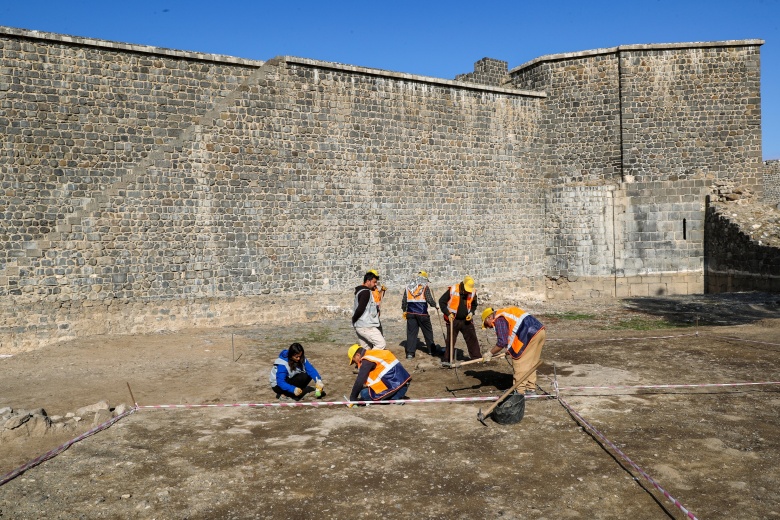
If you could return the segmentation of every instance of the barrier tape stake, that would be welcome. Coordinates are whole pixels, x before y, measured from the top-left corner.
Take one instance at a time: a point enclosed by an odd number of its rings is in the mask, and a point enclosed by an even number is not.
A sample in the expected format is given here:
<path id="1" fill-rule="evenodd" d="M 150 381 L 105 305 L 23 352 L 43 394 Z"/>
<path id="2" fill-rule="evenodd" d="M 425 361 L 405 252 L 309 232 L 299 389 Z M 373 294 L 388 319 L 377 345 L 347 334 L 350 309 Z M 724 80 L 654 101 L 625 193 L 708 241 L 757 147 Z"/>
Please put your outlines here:
<path id="1" fill-rule="evenodd" d="M 127 386 L 131 396 L 131 400 L 134 405 L 134 406 L 137 410 L 139 407 L 139 406 L 133 395 L 132 391 L 130 387 L 129 382 L 126 382 Z"/>

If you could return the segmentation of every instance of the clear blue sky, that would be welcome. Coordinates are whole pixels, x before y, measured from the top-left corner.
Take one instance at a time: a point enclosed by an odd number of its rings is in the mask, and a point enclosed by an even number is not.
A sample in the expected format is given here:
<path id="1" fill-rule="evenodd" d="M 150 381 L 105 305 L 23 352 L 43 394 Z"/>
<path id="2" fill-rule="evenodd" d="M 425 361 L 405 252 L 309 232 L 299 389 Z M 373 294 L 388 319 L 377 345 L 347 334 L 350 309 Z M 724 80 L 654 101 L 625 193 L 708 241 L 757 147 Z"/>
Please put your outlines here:
<path id="1" fill-rule="evenodd" d="M 282 54 L 450 79 L 457 74 L 472 71 L 474 62 L 486 56 L 508 61 L 511 68 L 542 55 L 623 45 L 744 39 L 763 39 L 766 43 L 761 48 L 763 139 L 763 159 L 780 159 L 780 0 L 711 0 L 533 1 L 515 0 L 501 1 L 341 0 L 332 2 L 285 0 L 264 1 L 196 0 L 123 1 L 107 0 L 1 0 L 0 5 L 0 25 L 139 44 L 265 60 Z"/>

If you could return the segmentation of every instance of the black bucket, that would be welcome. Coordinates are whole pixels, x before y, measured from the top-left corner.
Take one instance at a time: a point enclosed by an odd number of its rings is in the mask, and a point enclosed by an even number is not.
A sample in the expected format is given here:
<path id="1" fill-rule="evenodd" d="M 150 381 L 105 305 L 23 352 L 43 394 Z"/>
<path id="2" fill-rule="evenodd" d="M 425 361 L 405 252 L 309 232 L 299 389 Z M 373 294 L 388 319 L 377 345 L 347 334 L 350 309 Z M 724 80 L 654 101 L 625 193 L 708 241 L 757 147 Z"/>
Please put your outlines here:
<path id="1" fill-rule="evenodd" d="M 525 398 L 524 394 L 515 391 L 494 409 L 491 415 L 494 421 L 499 424 L 505 425 L 518 423 L 524 418 L 525 404 Z"/>

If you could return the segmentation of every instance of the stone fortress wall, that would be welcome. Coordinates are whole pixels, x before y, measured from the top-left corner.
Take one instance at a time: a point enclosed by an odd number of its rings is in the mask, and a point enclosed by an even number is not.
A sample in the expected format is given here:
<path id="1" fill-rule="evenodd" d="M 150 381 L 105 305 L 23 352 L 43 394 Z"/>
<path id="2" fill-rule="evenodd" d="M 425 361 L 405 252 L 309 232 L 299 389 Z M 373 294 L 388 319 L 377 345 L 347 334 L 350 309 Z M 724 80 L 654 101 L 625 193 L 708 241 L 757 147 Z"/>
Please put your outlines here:
<path id="1" fill-rule="evenodd" d="M 768 203 L 777 205 L 780 204 L 780 160 L 776 159 L 765 161 L 764 166 L 764 198 Z"/>
<path id="2" fill-rule="evenodd" d="M 761 193 L 759 40 L 679 45 L 632 46 L 543 57 L 508 72 L 506 62 L 485 58 L 472 72 L 447 80 L 284 56 L 262 62 L 3 28 L 0 32 L 0 194 L 0 349 L 12 349 L 94 333 L 130 333 L 275 320 L 281 322 L 350 308 L 352 290 L 367 269 L 376 268 L 397 296 L 382 312 L 393 317 L 403 281 L 419 269 L 430 271 L 437 290 L 469 273 L 496 298 L 562 298 L 703 292 L 703 203 L 714 179 L 728 179 Z"/>

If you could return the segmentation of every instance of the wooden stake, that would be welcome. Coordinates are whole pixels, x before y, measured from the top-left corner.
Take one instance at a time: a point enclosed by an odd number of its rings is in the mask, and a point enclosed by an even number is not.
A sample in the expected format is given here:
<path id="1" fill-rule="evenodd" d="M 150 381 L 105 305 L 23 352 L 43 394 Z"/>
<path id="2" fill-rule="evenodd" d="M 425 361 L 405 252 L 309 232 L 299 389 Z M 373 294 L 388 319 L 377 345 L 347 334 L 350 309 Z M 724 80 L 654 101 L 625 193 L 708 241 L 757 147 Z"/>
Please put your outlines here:
<path id="1" fill-rule="evenodd" d="M 137 407 L 138 409 L 138 404 L 135 399 L 133 395 L 132 391 L 128 382 L 126 382 L 127 386 L 131 396 L 131 399 L 136 409 Z"/>

